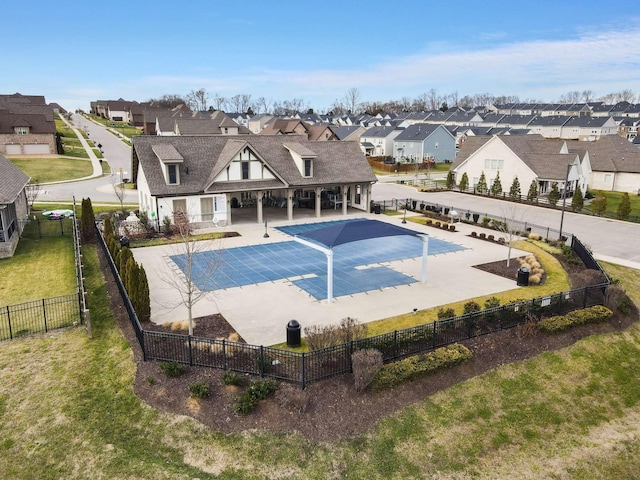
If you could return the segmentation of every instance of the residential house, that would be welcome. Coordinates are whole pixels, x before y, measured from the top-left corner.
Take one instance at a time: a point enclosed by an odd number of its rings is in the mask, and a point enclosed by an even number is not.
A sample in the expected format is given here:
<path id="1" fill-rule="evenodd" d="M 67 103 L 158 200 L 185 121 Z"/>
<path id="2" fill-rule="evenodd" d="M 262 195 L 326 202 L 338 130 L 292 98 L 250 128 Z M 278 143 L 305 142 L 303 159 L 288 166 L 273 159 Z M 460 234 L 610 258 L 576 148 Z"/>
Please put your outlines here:
<path id="1" fill-rule="evenodd" d="M 456 153 L 456 141 L 455 137 L 447 128 L 442 125 L 438 125 L 422 123 L 411 125 L 394 138 L 393 143 L 393 157 L 397 162 L 420 163 L 429 160 L 439 163 L 444 162 L 451 162 L 455 159 Z"/>
<path id="2" fill-rule="evenodd" d="M 611 117 L 574 116 L 562 125 L 561 134 L 560 138 L 570 140 L 593 141 L 598 140 L 601 136 L 617 134 L 618 127 L 616 121 Z"/>
<path id="3" fill-rule="evenodd" d="M 13 164 L 4 156 L 0 153 L 0 258 L 10 257 L 15 253 L 24 224 L 19 221 L 28 218 L 29 208 L 25 190 L 30 178 Z"/>
<path id="4" fill-rule="evenodd" d="M 359 141 L 362 134 L 367 131 L 367 128 L 360 126 L 344 126 L 340 127 L 332 127 L 334 134 L 338 140 L 343 141 Z"/>
<path id="5" fill-rule="evenodd" d="M 12 95 L 0 95 L 0 152 L 9 155 L 35 155 L 57 154 L 56 139 L 56 130 L 53 109 L 47 105 L 43 96 L 25 96 L 17 93 Z"/>
<path id="6" fill-rule="evenodd" d="M 570 117 L 556 115 L 558 116 L 538 116 L 529 123 L 528 127 L 533 134 L 538 134 L 549 139 L 559 139 L 562 135 L 562 127 L 572 118 Z"/>
<path id="7" fill-rule="evenodd" d="M 539 135 L 511 135 L 497 136 L 488 136 L 468 137 L 461 147 L 457 157 L 452 166 L 458 183 L 465 172 L 472 188 L 476 187 L 483 172 L 489 189 L 499 174 L 503 191 L 508 192 L 516 176 L 520 184 L 522 195 L 526 195 L 530 184 L 535 180 L 541 195 L 547 195 L 555 181 L 561 189 L 565 189 L 565 179 L 568 174 L 567 192 L 573 192 L 578 184 L 586 192 L 588 176 L 592 173 L 589 158 L 567 148 L 567 142 L 548 140 Z"/>
<path id="8" fill-rule="evenodd" d="M 247 123 L 247 128 L 254 134 L 258 134 L 264 129 L 268 122 L 274 118 L 272 115 L 264 114 L 258 114 L 260 115 L 255 115 L 250 118 Z"/>
<path id="9" fill-rule="evenodd" d="M 360 137 L 360 143 L 362 151 L 368 156 L 379 157 L 393 157 L 393 140 L 401 133 L 402 129 L 398 129 L 393 127 L 381 127 L 372 127 L 363 132 Z"/>
<path id="10" fill-rule="evenodd" d="M 348 214 L 348 207 L 369 212 L 371 197 L 371 185 L 377 180 L 356 142 L 311 142 L 303 135 L 247 135 L 242 136 L 206 136 L 192 137 L 170 136 L 137 136 L 132 139 L 132 164 L 133 180 L 138 190 L 140 211 L 161 221 L 167 218 L 171 220 L 179 212 L 187 214 L 192 222 L 210 225 L 227 225 L 233 222 L 235 208 L 242 208 L 244 212 L 252 212 L 257 223 L 263 223 L 265 207 L 281 208 L 290 221 L 294 216 L 294 208 L 314 208 L 316 217 L 320 217 L 322 208 L 341 208 L 344 215 Z"/>

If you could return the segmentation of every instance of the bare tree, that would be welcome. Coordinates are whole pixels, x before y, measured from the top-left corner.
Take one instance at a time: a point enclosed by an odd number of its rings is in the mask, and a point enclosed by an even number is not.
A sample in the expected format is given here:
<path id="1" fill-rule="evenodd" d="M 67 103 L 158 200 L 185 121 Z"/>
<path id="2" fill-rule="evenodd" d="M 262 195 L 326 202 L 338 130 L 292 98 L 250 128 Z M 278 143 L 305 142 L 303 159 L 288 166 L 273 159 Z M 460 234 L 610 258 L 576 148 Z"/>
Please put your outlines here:
<path id="1" fill-rule="evenodd" d="M 345 96 L 344 101 L 348 111 L 352 114 L 356 114 L 359 110 L 360 103 L 361 101 L 361 97 L 360 93 L 358 89 L 354 87 L 348 90 Z"/>
<path id="2" fill-rule="evenodd" d="M 162 305 L 172 310 L 181 306 L 186 307 L 188 315 L 189 335 L 193 335 L 193 306 L 213 292 L 199 289 L 197 285 L 205 285 L 210 283 L 214 275 L 219 271 L 221 263 L 220 248 L 210 250 L 210 242 L 197 241 L 194 237 L 188 214 L 181 212 L 173 212 L 173 228 L 180 241 L 175 246 L 173 255 L 164 257 L 172 272 L 158 272 L 158 277 L 171 288 L 176 290 L 179 294 L 180 299 L 171 305 Z M 210 252 L 204 265 L 197 261 L 203 256 L 198 254 L 206 251 Z M 178 257 L 178 262 L 182 265 L 178 266 L 170 257 Z"/>
<path id="3" fill-rule="evenodd" d="M 428 102 L 428 106 L 430 110 L 436 110 L 439 108 L 441 103 L 441 99 L 440 95 L 438 95 L 437 91 L 438 90 L 431 88 L 427 94 Z"/>
<path id="4" fill-rule="evenodd" d="M 213 105 L 216 110 L 223 110 L 224 106 L 225 106 L 226 100 L 225 98 L 216 93 L 213 98 Z"/>
<path id="5" fill-rule="evenodd" d="M 502 208 L 503 217 L 501 222 L 494 222 L 495 229 L 505 235 L 505 242 L 508 248 L 508 254 L 506 264 L 507 268 L 510 266 L 511 252 L 515 243 L 519 238 L 520 226 L 524 224 L 523 218 L 524 212 L 519 211 L 515 205 L 511 205 Z"/>
<path id="6" fill-rule="evenodd" d="M 32 209 L 35 202 L 42 189 L 42 185 L 37 181 L 39 180 L 35 179 L 25 187 L 25 192 L 30 210 Z"/>
<path id="7" fill-rule="evenodd" d="M 123 214 L 124 212 L 123 206 L 125 195 L 125 185 L 121 175 L 115 174 L 111 174 L 111 181 L 114 192 L 120 204 L 121 209 L 120 209 Z"/>
<path id="8" fill-rule="evenodd" d="M 592 100 L 593 96 L 593 91 L 591 90 L 584 90 L 582 93 L 582 101 L 586 103 L 590 102 Z"/>
<path id="9" fill-rule="evenodd" d="M 268 100 L 263 97 L 259 97 L 255 102 L 254 105 L 254 109 L 256 113 L 260 113 L 265 114 L 269 113 L 272 104 L 271 100 Z"/>
<path id="10" fill-rule="evenodd" d="M 189 106 L 192 110 L 201 111 L 207 111 L 207 104 L 209 97 L 208 92 L 203 88 L 202 88 L 198 90 L 192 90 L 186 97 Z"/>

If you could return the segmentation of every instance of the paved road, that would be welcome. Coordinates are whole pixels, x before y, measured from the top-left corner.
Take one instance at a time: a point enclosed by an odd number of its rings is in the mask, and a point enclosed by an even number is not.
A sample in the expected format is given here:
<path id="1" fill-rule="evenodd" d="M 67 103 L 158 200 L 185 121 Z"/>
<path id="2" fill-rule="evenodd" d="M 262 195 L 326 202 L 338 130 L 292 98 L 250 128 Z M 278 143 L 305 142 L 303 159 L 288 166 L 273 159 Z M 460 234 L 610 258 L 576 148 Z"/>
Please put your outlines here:
<path id="1" fill-rule="evenodd" d="M 563 230 L 574 234 L 584 243 L 592 248 L 596 257 L 605 260 L 622 259 L 628 265 L 640 268 L 640 224 L 565 212 Z M 437 192 L 421 193 L 410 187 L 393 183 L 387 183 L 383 180 L 374 185 L 372 191 L 374 201 L 383 200 L 413 198 L 452 207 L 462 211 L 467 209 L 499 216 L 511 216 L 509 210 L 514 204 L 494 199 L 451 192 Z M 533 223 L 559 229 L 561 212 L 542 207 L 523 205 L 517 205 L 514 218 Z"/>
<path id="2" fill-rule="evenodd" d="M 39 196 L 37 201 L 44 201 L 69 200 L 74 196 L 78 199 L 90 197 L 93 203 L 100 202 L 119 202 L 113 187 L 114 180 L 119 182 L 119 169 L 123 168 L 124 178 L 130 178 L 131 148 L 120 140 L 103 126 L 90 121 L 80 115 L 74 114 L 72 118 L 72 126 L 86 131 L 91 139 L 97 144 L 101 144 L 105 159 L 111 167 L 113 174 L 87 180 L 43 186 L 43 190 Z M 137 192 L 125 189 L 125 203 L 137 203 Z"/>

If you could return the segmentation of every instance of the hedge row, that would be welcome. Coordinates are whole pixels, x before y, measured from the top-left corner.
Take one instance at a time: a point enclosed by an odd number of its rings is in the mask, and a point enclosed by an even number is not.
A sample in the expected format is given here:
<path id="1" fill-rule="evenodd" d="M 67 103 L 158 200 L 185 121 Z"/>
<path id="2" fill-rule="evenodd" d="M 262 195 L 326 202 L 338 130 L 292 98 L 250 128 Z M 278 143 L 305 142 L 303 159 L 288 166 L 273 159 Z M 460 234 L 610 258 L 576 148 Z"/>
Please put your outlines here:
<path id="1" fill-rule="evenodd" d="M 547 318 L 540 321 L 538 325 L 541 330 L 548 333 L 553 333 L 560 332 L 579 325 L 590 323 L 596 323 L 605 321 L 614 314 L 610 309 L 600 305 L 596 305 L 588 308 L 571 312 L 565 315 L 560 315 Z"/>
<path id="2" fill-rule="evenodd" d="M 454 366 L 468 361 L 472 356 L 471 350 L 459 344 L 453 344 L 422 355 L 413 356 L 390 364 L 384 365 L 378 372 L 372 383 L 373 390 L 380 390 L 393 387 L 402 383 L 442 369 Z"/>

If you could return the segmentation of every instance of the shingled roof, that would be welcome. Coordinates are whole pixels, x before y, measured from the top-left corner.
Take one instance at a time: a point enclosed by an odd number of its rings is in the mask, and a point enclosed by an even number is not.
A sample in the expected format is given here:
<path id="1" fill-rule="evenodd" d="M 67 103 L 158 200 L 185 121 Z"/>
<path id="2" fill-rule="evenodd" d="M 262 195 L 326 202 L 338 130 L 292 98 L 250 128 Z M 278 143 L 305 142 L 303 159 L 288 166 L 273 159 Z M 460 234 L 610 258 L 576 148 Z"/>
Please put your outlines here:
<path id="1" fill-rule="evenodd" d="M 152 195 L 157 196 L 183 195 L 244 190 L 256 190 L 270 188 L 297 188 L 346 183 L 362 183 L 375 182 L 376 178 L 371 169 L 357 142 L 311 142 L 302 135 L 273 136 L 253 135 L 234 136 L 168 136 L 133 136 L 132 167 L 134 183 L 137 179 L 138 165 L 142 168 Z M 246 145 L 250 147 L 272 172 L 276 176 L 276 180 L 252 180 L 211 183 L 217 172 L 222 171 L 237 152 Z M 167 151 L 164 146 L 171 145 L 183 159 L 180 169 L 180 185 L 167 185 L 163 173 L 160 160 L 153 150 Z M 295 151 L 315 153 L 312 178 L 303 177 L 298 169 L 288 148 L 295 144 Z"/>
<path id="2" fill-rule="evenodd" d="M 13 203 L 29 182 L 29 177 L 0 153 L 0 204 L 9 204 Z"/>

